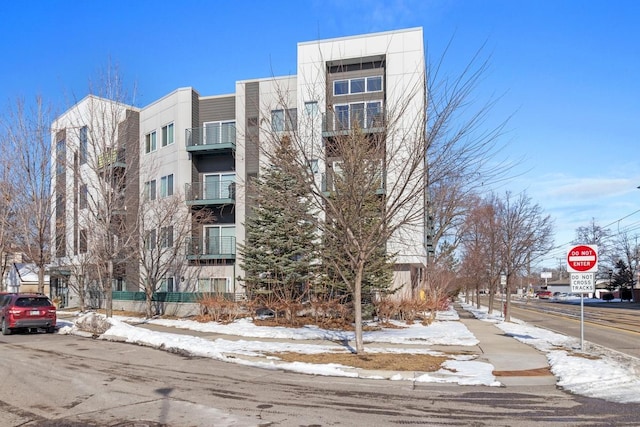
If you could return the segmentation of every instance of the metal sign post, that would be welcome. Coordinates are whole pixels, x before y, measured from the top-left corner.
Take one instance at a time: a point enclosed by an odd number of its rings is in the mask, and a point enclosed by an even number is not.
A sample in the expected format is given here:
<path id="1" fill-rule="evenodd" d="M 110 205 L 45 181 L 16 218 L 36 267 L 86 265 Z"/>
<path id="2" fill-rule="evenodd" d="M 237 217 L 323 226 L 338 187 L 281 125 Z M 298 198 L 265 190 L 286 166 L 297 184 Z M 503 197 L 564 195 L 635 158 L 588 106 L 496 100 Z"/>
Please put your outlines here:
<path id="1" fill-rule="evenodd" d="M 581 351 L 584 351 L 584 293 L 595 292 L 595 273 L 570 273 L 571 289 L 571 293 L 580 293 L 581 297 Z"/>

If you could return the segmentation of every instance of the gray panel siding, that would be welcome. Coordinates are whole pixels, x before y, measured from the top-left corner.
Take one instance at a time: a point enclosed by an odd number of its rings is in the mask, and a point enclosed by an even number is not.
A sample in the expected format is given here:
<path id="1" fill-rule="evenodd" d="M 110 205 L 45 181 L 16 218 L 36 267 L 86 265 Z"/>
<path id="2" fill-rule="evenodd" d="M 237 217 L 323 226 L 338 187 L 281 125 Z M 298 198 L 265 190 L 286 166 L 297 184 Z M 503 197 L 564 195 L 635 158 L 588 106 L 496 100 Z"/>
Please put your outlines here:
<path id="1" fill-rule="evenodd" d="M 236 115 L 235 112 L 235 96 L 227 96 L 229 97 L 224 97 L 209 99 L 201 99 L 199 105 L 200 109 L 199 114 L 199 122 L 198 127 L 200 127 L 206 122 L 228 120 L 235 120 Z"/>
<path id="2" fill-rule="evenodd" d="M 258 174 L 259 169 L 259 108 L 259 82 L 246 83 L 245 115 L 246 121 L 245 127 L 246 131 L 245 147 L 246 175 Z"/>

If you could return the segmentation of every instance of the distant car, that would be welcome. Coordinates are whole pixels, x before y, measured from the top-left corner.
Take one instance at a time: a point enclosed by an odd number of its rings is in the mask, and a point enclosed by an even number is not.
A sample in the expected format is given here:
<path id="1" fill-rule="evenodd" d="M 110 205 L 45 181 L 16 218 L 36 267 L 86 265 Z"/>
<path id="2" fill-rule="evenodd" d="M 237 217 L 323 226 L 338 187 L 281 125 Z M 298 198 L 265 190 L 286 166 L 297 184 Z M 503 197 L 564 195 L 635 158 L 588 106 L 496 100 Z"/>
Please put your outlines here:
<path id="1" fill-rule="evenodd" d="M 554 294 L 550 291 L 538 291 L 536 294 L 539 299 L 549 299 Z"/>
<path id="2" fill-rule="evenodd" d="M 41 294 L 35 294 L 15 293 L 0 296 L 0 324 L 3 335 L 10 335 L 14 330 L 23 329 L 45 329 L 47 333 L 54 333 L 57 319 L 56 314 L 56 308 L 48 297 Z"/>

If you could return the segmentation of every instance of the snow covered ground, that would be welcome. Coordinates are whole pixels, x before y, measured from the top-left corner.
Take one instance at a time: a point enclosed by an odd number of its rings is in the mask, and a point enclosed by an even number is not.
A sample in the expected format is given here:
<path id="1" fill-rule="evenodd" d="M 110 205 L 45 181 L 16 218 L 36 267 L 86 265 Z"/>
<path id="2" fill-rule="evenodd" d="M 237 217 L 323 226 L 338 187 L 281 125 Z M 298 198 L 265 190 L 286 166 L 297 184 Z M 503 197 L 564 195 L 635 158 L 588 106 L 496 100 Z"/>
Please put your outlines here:
<path id="1" fill-rule="evenodd" d="M 475 360 L 475 356 L 459 355 L 444 363 L 439 371 L 427 373 L 400 373 L 384 376 L 338 364 L 323 365 L 297 362 L 284 362 L 272 355 L 280 352 L 319 353 L 351 350 L 346 343 L 354 339 L 353 333 L 327 330 L 312 326 L 296 328 L 257 326 L 248 319 L 242 319 L 226 325 L 213 322 L 203 323 L 187 320 L 149 319 L 145 323 L 220 335 L 229 337 L 209 339 L 185 334 L 158 332 L 132 325 L 140 322 L 139 318 L 114 317 L 109 319 L 100 319 L 108 322 L 108 329 L 99 339 L 121 341 L 187 353 L 198 356 L 269 369 L 279 369 L 315 375 L 324 375 L 447 383 L 470 385 L 501 386 L 493 374 L 493 365 Z M 545 353 L 559 386 L 577 394 L 618 402 L 640 402 L 640 360 L 600 347 L 589 345 L 585 353 L 581 353 L 578 340 L 515 321 L 511 323 L 503 322 L 499 314 L 492 315 L 464 304 L 464 308 L 481 320 L 494 323 L 507 334 Z M 479 340 L 461 323 L 454 309 L 439 313 L 435 322 L 428 326 L 415 324 L 400 328 L 390 328 L 364 333 L 367 352 L 389 352 L 443 355 L 427 347 L 437 345 L 475 346 Z M 94 312 L 76 316 L 73 321 L 59 320 L 60 334 L 83 334 L 77 324 L 100 316 Z"/>

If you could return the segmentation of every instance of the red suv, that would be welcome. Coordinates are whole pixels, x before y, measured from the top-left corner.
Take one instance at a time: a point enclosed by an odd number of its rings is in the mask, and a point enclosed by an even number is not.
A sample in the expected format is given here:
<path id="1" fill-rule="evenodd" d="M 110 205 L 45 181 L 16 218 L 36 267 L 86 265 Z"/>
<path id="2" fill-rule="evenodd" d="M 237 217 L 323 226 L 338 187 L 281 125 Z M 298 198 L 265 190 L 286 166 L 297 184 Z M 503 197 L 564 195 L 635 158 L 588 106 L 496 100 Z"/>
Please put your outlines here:
<path id="1" fill-rule="evenodd" d="M 40 294 L 27 294 L 16 293 L 10 294 L 0 295 L 0 324 L 3 335 L 9 335 L 15 329 L 35 329 L 40 328 L 45 329 L 47 333 L 54 333 L 56 324 L 56 308 L 47 296 Z"/>

